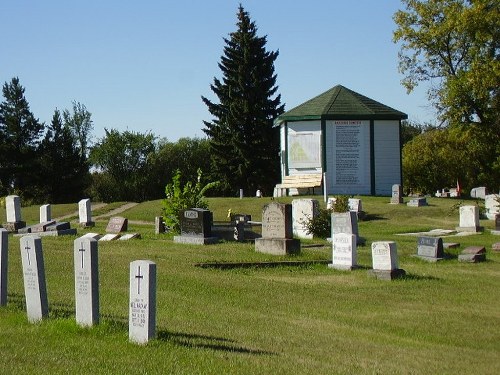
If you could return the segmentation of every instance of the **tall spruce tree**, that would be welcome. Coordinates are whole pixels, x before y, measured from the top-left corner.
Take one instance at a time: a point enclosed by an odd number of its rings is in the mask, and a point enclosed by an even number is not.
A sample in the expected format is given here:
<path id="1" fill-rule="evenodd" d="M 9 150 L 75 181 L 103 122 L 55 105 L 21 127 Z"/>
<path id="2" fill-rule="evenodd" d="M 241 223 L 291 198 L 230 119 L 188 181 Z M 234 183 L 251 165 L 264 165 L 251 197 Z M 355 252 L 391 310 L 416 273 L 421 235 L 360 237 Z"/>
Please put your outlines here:
<path id="1" fill-rule="evenodd" d="M 29 105 L 24 95 L 25 89 L 19 84 L 19 78 L 13 77 L 10 83 L 5 83 L 3 87 L 4 100 L 0 105 L 0 193 L 4 194 L 13 193 L 21 194 L 26 198 L 30 199 L 37 195 L 38 185 L 40 181 L 40 170 L 36 162 L 38 155 L 40 139 L 44 126 L 30 111 Z"/>
<path id="2" fill-rule="evenodd" d="M 210 87 L 220 101 L 218 104 L 202 96 L 203 101 L 214 118 L 210 121 L 204 121 L 205 128 L 203 130 L 209 138 L 213 165 L 212 177 L 220 181 L 223 194 L 233 194 L 241 188 L 253 193 L 259 188 L 270 195 L 274 185 L 279 179 L 279 130 L 273 126 L 273 120 L 284 112 L 284 105 L 281 105 L 281 95 L 277 95 L 276 76 L 274 72 L 274 64 L 279 52 L 266 52 L 267 37 L 257 37 L 257 27 L 240 4 L 238 14 L 237 30 L 230 34 L 230 38 L 224 38 L 225 44 L 224 53 L 218 65 L 222 72 L 222 81 L 216 78 Z"/>
<path id="3" fill-rule="evenodd" d="M 41 167 L 45 176 L 44 191 L 44 198 L 48 201 L 54 203 L 67 203 L 76 201 L 82 197 L 90 181 L 88 162 L 81 160 L 79 148 L 70 128 L 63 124 L 61 113 L 56 109 L 49 127 L 41 144 Z"/>

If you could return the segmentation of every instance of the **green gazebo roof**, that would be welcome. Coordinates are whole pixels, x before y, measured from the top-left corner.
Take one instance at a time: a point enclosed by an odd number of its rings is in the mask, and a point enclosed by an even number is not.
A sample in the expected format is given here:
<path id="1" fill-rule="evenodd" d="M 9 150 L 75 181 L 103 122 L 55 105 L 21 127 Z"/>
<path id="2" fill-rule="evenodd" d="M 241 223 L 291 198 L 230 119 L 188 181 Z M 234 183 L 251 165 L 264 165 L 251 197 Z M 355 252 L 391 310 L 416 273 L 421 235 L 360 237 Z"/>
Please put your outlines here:
<path id="1" fill-rule="evenodd" d="M 277 123 L 288 121 L 319 120 L 401 120 L 408 117 L 405 113 L 401 112 L 355 92 L 340 85 L 337 85 L 329 90 L 282 114 L 274 121 Z"/>

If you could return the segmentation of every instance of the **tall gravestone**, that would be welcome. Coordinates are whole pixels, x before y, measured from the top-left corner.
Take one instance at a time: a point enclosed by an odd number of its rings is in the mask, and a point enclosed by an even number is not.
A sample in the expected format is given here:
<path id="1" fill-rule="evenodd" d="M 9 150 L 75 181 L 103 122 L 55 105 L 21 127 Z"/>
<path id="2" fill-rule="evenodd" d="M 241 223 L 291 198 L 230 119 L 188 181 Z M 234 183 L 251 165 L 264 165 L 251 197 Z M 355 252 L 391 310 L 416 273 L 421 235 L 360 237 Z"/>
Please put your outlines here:
<path id="1" fill-rule="evenodd" d="M 392 185 L 391 199 L 390 203 L 393 204 L 399 204 L 403 203 L 403 195 L 402 186 L 399 184 L 396 184 Z"/>
<path id="2" fill-rule="evenodd" d="M 358 232 L 357 213 L 350 211 L 341 213 L 337 212 L 333 212 L 331 215 L 331 233 L 332 241 L 334 241 L 335 234 L 340 233 L 357 235 L 356 236 L 358 244 L 360 240 Z"/>
<path id="3" fill-rule="evenodd" d="M 479 215 L 479 208 L 476 206 L 461 206 L 459 210 L 459 227 L 456 228 L 457 231 L 462 232 L 479 232 L 484 230 L 484 228 L 480 226 Z"/>
<path id="4" fill-rule="evenodd" d="M 98 241 L 90 237 L 79 237 L 74 242 L 74 264 L 75 286 L 75 295 L 76 321 L 79 326 L 91 326 L 99 323 L 99 288 L 98 265 Z"/>
<path id="5" fill-rule="evenodd" d="M 20 247 L 23 271 L 27 315 L 30 322 L 36 322 L 48 316 L 48 305 L 45 274 L 41 238 L 34 235 L 22 236 L 20 242 Z"/>
<path id="6" fill-rule="evenodd" d="M 331 268 L 343 270 L 351 270 L 357 268 L 357 236 L 354 234 L 336 233 L 332 240 L 332 263 L 328 265 L 330 269 Z"/>
<path id="7" fill-rule="evenodd" d="M 49 222 L 52 220 L 51 215 L 51 206 L 50 204 L 46 204 L 41 206 L 40 206 L 39 210 L 40 216 L 40 223 L 44 223 Z"/>
<path id="8" fill-rule="evenodd" d="M 144 344 L 155 337 L 156 331 L 156 264 L 148 260 L 137 260 L 130 263 L 130 290 L 129 313 L 129 340 L 139 344 Z"/>
<path id="9" fill-rule="evenodd" d="M 20 197 L 16 195 L 8 195 L 5 199 L 7 222 L 3 224 L 3 227 L 10 232 L 15 232 L 22 228 L 26 227 L 26 222 L 22 221 L 21 212 L 21 204 Z"/>
<path id="10" fill-rule="evenodd" d="M 8 271 L 8 232 L 4 228 L 0 228 L 0 306 L 3 306 L 7 304 L 7 293 Z"/>
<path id="11" fill-rule="evenodd" d="M 201 245 L 217 243 L 219 238 L 212 236 L 212 231 L 211 231 L 213 220 L 213 215 L 211 211 L 199 208 L 192 208 L 181 211 L 181 218 L 180 222 L 181 232 L 181 236 L 174 236 L 174 242 L 178 243 L 197 244 Z"/>
<path id="12" fill-rule="evenodd" d="M 307 223 L 318 215 L 319 211 L 319 204 L 318 200 L 312 199 L 294 199 L 292 201 L 293 235 L 299 238 L 312 239 L 314 234 L 308 232 L 307 227 Z"/>
<path id="13" fill-rule="evenodd" d="M 160 234 L 165 233 L 165 224 L 162 216 L 158 216 L 156 217 L 155 218 L 155 234 Z"/>
<path id="14" fill-rule="evenodd" d="M 368 271 L 369 275 L 384 280 L 390 280 L 404 276 L 406 274 L 404 270 L 400 269 L 398 265 L 397 248 L 396 243 L 392 241 L 379 241 L 372 243 L 372 259 L 373 269 Z"/>
<path id="15" fill-rule="evenodd" d="M 291 204 L 282 204 L 274 202 L 264 205 L 262 216 L 262 238 L 255 238 L 255 251 L 276 255 L 283 255 L 300 253 L 300 241 L 293 238 L 292 217 L 292 208 Z"/>
<path id="16" fill-rule="evenodd" d="M 91 200 L 89 199 L 83 199 L 79 201 L 79 223 L 81 227 L 93 227 L 95 224 L 92 220 L 91 204 Z"/>
<path id="17" fill-rule="evenodd" d="M 498 194 L 490 194 L 485 196 L 485 208 L 486 212 L 485 213 L 486 217 L 490 220 L 494 220 L 496 215 L 500 213 L 500 195 Z"/>

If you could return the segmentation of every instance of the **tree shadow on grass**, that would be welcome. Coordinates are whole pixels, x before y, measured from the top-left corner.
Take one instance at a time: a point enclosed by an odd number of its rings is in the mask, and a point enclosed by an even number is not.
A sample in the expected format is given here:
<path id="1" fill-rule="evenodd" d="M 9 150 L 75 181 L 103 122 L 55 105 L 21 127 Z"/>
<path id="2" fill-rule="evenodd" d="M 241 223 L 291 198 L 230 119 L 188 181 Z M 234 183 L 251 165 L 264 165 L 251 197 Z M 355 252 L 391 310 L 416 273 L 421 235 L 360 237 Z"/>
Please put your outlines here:
<path id="1" fill-rule="evenodd" d="M 388 220 L 387 218 L 377 214 L 366 214 L 363 219 L 362 221 L 369 221 L 384 220 Z"/>
<path id="2" fill-rule="evenodd" d="M 433 276 L 424 275 L 420 275 L 409 273 L 405 273 L 407 274 L 400 279 L 403 280 L 428 280 L 437 281 L 441 279 Z"/>
<path id="3" fill-rule="evenodd" d="M 257 355 L 277 355 L 277 353 L 255 349 L 246 348 L 233 340 L 221 337 L 194 334 L 190 334 L 178 332 L 173 332 L 165 330 L 160 330 L 157 334 L 157 339 L 161 341 L 168 341 L 181 346 L 191 348 L 207 349 L 221 351 Z"/>

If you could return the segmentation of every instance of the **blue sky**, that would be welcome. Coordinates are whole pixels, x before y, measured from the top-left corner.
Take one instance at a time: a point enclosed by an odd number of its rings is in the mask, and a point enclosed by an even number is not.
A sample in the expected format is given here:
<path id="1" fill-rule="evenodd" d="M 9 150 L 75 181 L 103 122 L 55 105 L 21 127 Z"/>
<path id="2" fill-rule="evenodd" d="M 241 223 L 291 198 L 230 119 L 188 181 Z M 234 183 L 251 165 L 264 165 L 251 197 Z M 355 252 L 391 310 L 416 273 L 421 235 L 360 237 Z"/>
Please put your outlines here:
<path id="1" fill-rule="evenodd" d="M 227 0 L 142 1 L 92 0 L 81 1 L 53 0 L 17 0 L 0 2 L 2 46 L 0 54 L 0 80 L 2 84 L 17 76 L 23 86 L 32 111 L 40 120 L 49 123 L 55 109 L 70 109 L 73 100 L 83 103 L 92 114 L 95 141 L 104 135 L 104 128 L 148 132 L 175 142 L 180 137 L 204 137 L 202 121 L 212 119 L 201 99 L 201 95 L 215 99 L 209 87 L 215 77 L 222 77 L 218 66 L 224 45 L 223 39 L 236 29 L 236 14 L 240 1 Z M 398 0 L 358 0 L 354 1 L 322 0 L 296 1 L 248 0 L 241 2 L 258 28 L 258 36 L 268 35 L 267 50 L 280 50 L 275 66 L 278 87 L 287 110 L 339 84 L 408 114 L 411 121 L 433 123 L 434 113 L 426 98 L 424 86 L 408 96 L 400 83 L 402 76 L 397 72 L 397 55 L 399 47 L 392 42 L 392 33 L 395 27 L 392 17 L 395 11 L 402 6 Z"/>

